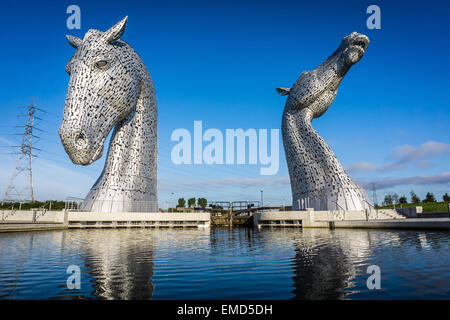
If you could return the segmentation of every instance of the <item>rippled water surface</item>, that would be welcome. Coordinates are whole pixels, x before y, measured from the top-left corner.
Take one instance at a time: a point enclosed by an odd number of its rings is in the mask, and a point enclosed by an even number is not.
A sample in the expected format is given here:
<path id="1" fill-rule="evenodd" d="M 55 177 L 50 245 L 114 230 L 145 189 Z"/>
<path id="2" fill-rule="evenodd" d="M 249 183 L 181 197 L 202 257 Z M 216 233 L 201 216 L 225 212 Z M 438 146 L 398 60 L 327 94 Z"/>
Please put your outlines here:
<path id="1" fill-rule="evenodd" d="M 450 232 L 360 230 L 296 229 L 220 229 L 214 228 L 210 230 L 168 229 L 66 230 L 0 234 L 0 299 L 226 299 L 450 299 Z M 368 290 L 366 283 L 368 277 L 367 270 L 368 265 L 378 265 L 381 270 L 381 290 Z M 81 270 L 81 289 L 68 289 L 66 283 L 68 276 L 66 272 L 69 265 L 78 265 Z"/>

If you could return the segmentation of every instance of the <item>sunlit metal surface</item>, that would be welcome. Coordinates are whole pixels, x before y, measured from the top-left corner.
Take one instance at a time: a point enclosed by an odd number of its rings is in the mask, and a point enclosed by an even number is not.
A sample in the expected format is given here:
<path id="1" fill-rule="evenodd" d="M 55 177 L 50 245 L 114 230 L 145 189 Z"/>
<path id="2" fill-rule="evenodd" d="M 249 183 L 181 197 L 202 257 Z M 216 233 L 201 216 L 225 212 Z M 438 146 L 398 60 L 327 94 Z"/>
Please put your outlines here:
<path id="1" fill-rule="evenodd" d="M 81 209 L 85 211 L 108 212 L 157 211 L 157 107 L 154 87 L 149 73 L 143 62 L 133 48 L 121 39 L 127 20 L 127 16 L 107 31 L 89 30 L 83 40 L 73 36 L 67 36 L 69 43 L 78 50 L 67 65 L 66 70 L 70 76 L 62 123 L 59 130 L 61 140 L 66 151 L 74 164 L 88 165 L 100 158 L 103 152 L 104 143 L 110 131 L 114 129 L 106 162 L 102 173 L 86 197 Z"/>
<path id="2" fill-rule="evenodd" d="M 293 200 L 293 210 L 311 208 L 317 210 L 361 210 L 373 207 L 364 189 L 349 177 L 331 149 L 323 139 L 314 129 L 311 124 L 312 119 L 317 118 L 324 114 L 332 104 L 336 96 L 338 88 L 343 78 L 352 65 L 359 61 L 364 54 L 369 44 L 369 39 L 364 35 L 354 32 L 343 39 L 337 50 L 325 61 L 313 71 L 306 71 L 302 73 L 291 89 L 287 88 L 276 88 L 281 95 L 288 95 L 282 119 L 282 129 L 285 152 L 290 176 Z"/>

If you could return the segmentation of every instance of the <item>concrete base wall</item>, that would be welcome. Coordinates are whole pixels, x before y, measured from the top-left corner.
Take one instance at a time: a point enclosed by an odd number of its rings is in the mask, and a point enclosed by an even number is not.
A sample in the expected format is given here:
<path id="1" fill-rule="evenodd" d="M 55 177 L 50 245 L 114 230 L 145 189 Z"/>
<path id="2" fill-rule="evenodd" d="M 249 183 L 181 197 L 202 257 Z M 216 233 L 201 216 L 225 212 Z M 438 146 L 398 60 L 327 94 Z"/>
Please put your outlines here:
<path id="1" fill-rule="evenodd" d="M 383 220 L 361 221 L 336 221 L 334 227 L 337 228 L 360 228 L 383 229 L 415 229 L 424 230 L 428 229 L 433 230 L 450 230 L 450 219 L 446 218 L 442 219 L 443 218 L 438 219 L 426 218 L 422 219 L 418 218 L 410 218 L 412 219 L 398 220 Z"/>
<path id="2" fill-rule="evenodd" d="M 39 223 L 17 222 L 0 222 L 0 232 L 14 232 L 31 231 L 54 230 L 68 229 L 68 225 L 64 223 Z"/>
<path id="3" fill-rule="evenodd" d="M 278 212 L 258 212 L 253 215 L 253 224 L 258 227 L 265 226 L 300 226 L 309 225 L 314 222 L 313 211 L 282 211 Z"/>
<path id="4" fill-rule="evenodd" d="M 394 209 L 382 209 L 378 210 L 365 210 L 345 211 L 341 210 L 323 211 L 313 211 L 314 221 L 353 221 L 366 220 L 395 219 L 405 219 L 406 217 L 400 214 Z"/>
<path id="5" fill-rule="evenodd" d="M 197 227 L 210 228 L 210 213 L 185 213 L 181 212 L 171 213 L 157 213 L 151 212 L 147 213 L 139 212 L 119 212 L 111 213 L 67 211 L 66 222 L 69 228 L 104 228 L 137 227 Z M 22 224 L 27 223 L 35 225 L 45 223 L 64 223 L 65 219 L 65 211 L 38 211 L 35 213 L 32 211 L 3 211 L 0 217 L 2 222 L 0 228 L 6 228 L 6 224 L 17 223 Z"/>
<path id="6" fill-rule="evenodd" d="M 14 221 L 23 222 L 33 222 L 34 211 L 25 211 L 0 210 L 0 221 L 10 222 Z M 48 222 L 55 223 L 59 222 L 60 223 L 64 222 L 64 211 L 42 211 L 36 210 L 35 215 L 35 222 Z"/>
<path id="7" fill-rule="evenodd" d="M 450 212 L 427 212 L 423 213 L 420 213 L 418 216 L 418 218 L 450 218 Z"/>
<path id="8" fill-rule="evenodd" d="M 266 212 L 254 213 L 254 224 L 257 225 L 258 223 L 262 224 L 266 223 L 263 221 L 301 220 L 304 226 L 309 225 L 313 223 L 335 221 L 361 221 L 376 220 L 399 219 L 405 219 L 405 217 L 398 214 L 394 209 L 385 209 L 381 210 L 346 211 L 339 211 L 335 210 L 327 211 L 316 211 L 312 210 L 300 211 Z M 325 225 L 329 225 L 326 222 Z"/>
<path id="9" fill-rule="evenodd" d="M 373 228 L 400 229 L 427 229 L 450 230 L 450 219 L 446 218 L 436 219 L 424 218 L 426 219 L 409 219 L 401 218 L 397 219 L 389 218 L 384 218 L 385 216 L 389 217 L 389 215 L 381 214 L 378 219 L 355 219 L 362 216 L 362 212 L 358 211 L 353 212 L 349 211 L 345 212 L 346 216 L 352 218 L 347 220 L 331 219 L 327 221 L 327 213 L 331 218 L 331 212 L 321 211 L 292 211 L 288 212 L 270 212 L 256 213 L 253 215 L 254 221 L 254 225 L 258 227 L 271 226 L 300 226 L 304 228 Z"/>
<path id="10" fill-rule="evenodd" d="M 68 229 L 68 216 L 67 212 L 57 211 L 1 211 L 0 222 L 0 232 L 11 232 L 30 231 L 53 230 Z"/>
<path id="11" fill-rule="evenodd" d="M 126 212 L 107 213 L 95 212 L 69 212 L 68 216 L 69 228 L 106 228 L 129 227 L 199 227 L 210 228 L 210 213 L 158 213 Z"/>
<path id="12" fill-rule="evenodd" d="M 411 218 L 417 218 L 423 211 L 423 207 L 421 206 L 413 206 L 415 207 L 411 207 L 397 208 L 395 209 L 398 213 L 406 217 Z"/>

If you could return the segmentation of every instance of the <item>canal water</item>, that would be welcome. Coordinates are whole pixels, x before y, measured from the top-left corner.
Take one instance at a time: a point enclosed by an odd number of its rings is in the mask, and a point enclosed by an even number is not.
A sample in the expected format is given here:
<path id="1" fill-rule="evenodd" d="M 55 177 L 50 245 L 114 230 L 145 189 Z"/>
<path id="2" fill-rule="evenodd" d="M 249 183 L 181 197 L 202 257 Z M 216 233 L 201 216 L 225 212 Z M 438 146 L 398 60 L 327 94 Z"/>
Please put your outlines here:
<path id="1" fill-rule="evenodd" d="M 213 228 L 209 230 L 185 229 L 129 229 L 48 231 L 0 234 L 0 299 L 450 299 L 450 232 L 420 231 L 355 230 L 349 229 L 277 229 Z M 369 290 L 367 286 L 368 275 L 367 270 L 370 265 L 379 266 L 381 276 L 380 289 Z M 68 266 L 78 266 L 80 270 L 80 289 L 67 287 Z"/>

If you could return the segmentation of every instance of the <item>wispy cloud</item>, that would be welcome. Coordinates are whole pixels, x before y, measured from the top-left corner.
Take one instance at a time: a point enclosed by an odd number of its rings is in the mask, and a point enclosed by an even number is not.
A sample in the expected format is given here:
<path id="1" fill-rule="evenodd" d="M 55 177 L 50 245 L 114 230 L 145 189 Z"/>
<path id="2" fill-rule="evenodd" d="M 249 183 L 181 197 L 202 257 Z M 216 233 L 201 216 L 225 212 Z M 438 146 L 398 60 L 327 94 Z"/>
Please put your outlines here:
<path id="1" fill-rule="evenodd" d="M 375 181 L 369 182 L 359 182 L 365 188 L 371 188 L 371 183 L 375 183 L 377 189 L 384 189 L 402 185 L 426 185 L 441 184 L 445 184 L 450 182 L 450 172 L 443 172 L 443 173 L 432 175 L 417 176 L 397 178 L 385 178 L 379 179 Z"/>
<path id="2" fill-rule="evenodd" d="M 374 164 L 367 162 L 360 162 L 349 165 L 345 167 L 346 171 L 352 173 L 358 172 L 377 171 L 391 171 L 397 169 L 403 168 L 406 164 L 401 162 L 396 161 L 398 162 L 394 162 L 380 165 Z"/>
<path id="3" fill-rule="evenodd" d="M 450 153 L 450 144 L 432 141 L 429 141 L 417 147 L 409 145 L 397 146 L 390 157 L 393 161 L 380 165 L 367 162 L 359 162 L 346 166 L 346 170 L 351 173 L 359 172 L 378 171 L 391 171 L 403 168 L 409 164 L 413 164 L 419 167 L 430 167 L 434 165 L 430 162 L 423 159 L 425 159 Z"/>
<path id="4" fill-rule="evenodd" d="M 450 153 L 450 144 L 443 143 L 439 142 L 430 141 L 416 147 L 409 145 L 405 145 L 394 148 L 394 156 L 400 159 L 399 161 L 404 162 L 408 162 L 440 155 Z"/>
<path id="5" fill-rule="evenodd" d="M 275 188 L 286 187 L 290 187 L 289 175 L 280 176 L 261 178 L 250 178 L 232 177 L 213 179 L 196 180 L 182 181 L 177 181 L 161 180 L 159 183 L 159 190 L 173 190 L 174 186 L 179 187 L 189 187 L 206 189 L 211 188 L 243 188 L 258 187 L 267 186 Z"/>

